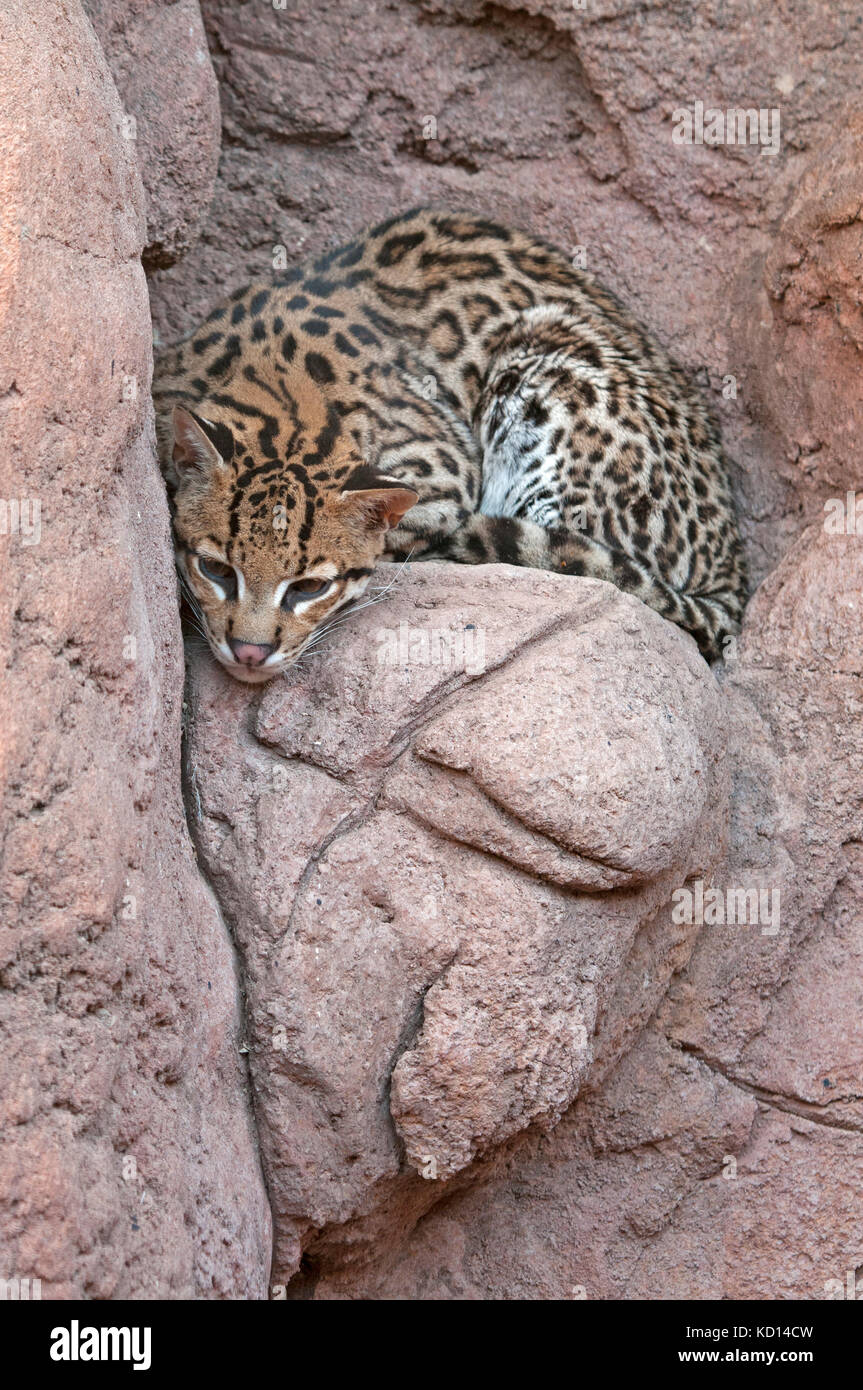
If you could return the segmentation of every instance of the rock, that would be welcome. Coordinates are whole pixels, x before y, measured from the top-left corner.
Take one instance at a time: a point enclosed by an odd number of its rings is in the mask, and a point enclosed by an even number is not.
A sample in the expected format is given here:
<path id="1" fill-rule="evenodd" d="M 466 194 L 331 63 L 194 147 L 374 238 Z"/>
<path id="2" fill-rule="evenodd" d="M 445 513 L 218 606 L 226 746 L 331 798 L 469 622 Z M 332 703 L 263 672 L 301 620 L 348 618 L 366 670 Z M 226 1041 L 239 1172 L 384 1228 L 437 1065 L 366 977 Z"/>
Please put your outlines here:
<path id="1" fill-rule="evenodd" d="M 85 5 L 109 63 L 123 104 L 120 129 L 137 159 L 146 196 L 147 230 L 142 262 L 148 271 L 173 265 L 195 243 L 212 196 L 218 165 L 221 131 L 218 91 L 197 0 L 132 0 L 132 4 L 109 0 L 85 0 Z"/>
<path id="2" fill-rule="evenodd" d="M 837 1299 L 861 1261 L 859 1188 L 863 1169 L 860 991 L 863 885 L 861 789 L 863 785 L 860 591 L 863 574 L 859 539 L 811 528 L 756 595 L 721 677 L 720 709 L 728 731 L 725 766 L 731 785 L 731 819 L 725 853 L 712 867 L 712 883 L 727 891 L 766 889 L 772 896 L 769 922 L 705 925 L 646 1028 L 593 1090 L 585 1086 L 550 1138 L 540 1144 L 527 1134 L 500 1149 L 490 1172 L 426 1217 L 411 1240 L 387 1241 L 383 1257 L 358 1270 L 324 1259 L 296 1288 L 307 1296 L 364 1298 Z"/>
<path id="3" fill-rule="evenodd" d="M 771 244 L 762 267 L 752 312 L 741 323 L 742 348 L 751 359 L 759 384 L 758 406 L 762 419 L 783 442 L 784 464 L 810 514 L 821 510 L 825 493 L 845 500 L 845 491 L 860 486 L 861 472 L 855 453 L 863 416 L 860 358 L 863 351 L 863 268 L 860 251 L 863 174 L 863 111 L 848 112 L 808 163 L 783 218 L 779 233 Z"/>
<path id="4" fill-rule="evenodd" d="M 304 1294 L 318 1298 L 449 1299 L 616 1299 L 664 1296 L 660 1279 L 655 1280 L 651 1249 L 670 1223 L 678 1204 L 689 1191 L 728 1186 L 721 1176 L 725 1154 L 739 1152 L 749 1137 L 758 1110 L 755 1100 L 647 1028 L 603 1087 L 572 1106 L 550 1138 L 529 1133 L 500 1150 L 495 1164 L 466 1190 L 456 1191 L 437 1209 L 427 1214 L 408 1241 L 391 1242 L 367 1268 L 325 1268 L 299 1282 Z M 687 1290 L 716 1240 L 709 1228 L 681 1254 L 676 1269 L 677 1287 Z"/>
<path id="5" fill-rule="evenodd" d="M 146 285 L 138 258 L 144 239 L 144 203 L 137 168 L 119 131 L 122 111 L 105 61 L 79 6 L 37 7 L 13 1 L 1 19 L 0 124 L 3 145 L 0 279 L 0 414 L 2 421 L 3 574 L 0 621 L 6 673 L 2 686 L 4 829 L 0 882 L 0 1270 L 4 1278 L 40 1279 L 42 1298 L 260 1298 L 266 1290 L 270 1229 L 242 1061 L 236 967 L 230 939 L 193 860 L 180 797 L 179 738 L 183 675 L 166 502 L 155 459 L 149 388 L 151 361 Z"/>
<path id="6" fill-rule="evenodd" d="M 610 585 L 500 567 L 476 570 L 427 563 L 401 579 L 396 591 L 343 625 L 328 647 L 258 695 L 230 680 L 204 655 L 194 665 L 190 759 L 201 807 L 199 851 L 243 950 L 255 1085 L 268 1187 L 276 1219 L 277 1282 L 294 1274 L 304 1238 L 314 1227 L 316 1258 L 366 1254 L 356 1223 L 369 1220 L 379 1242 L 428 1205 L 432 1190 L 528 1127 L 551 1129 L 581 1092 L 594 1088 L 632 1042 L 690 952 L 696 928 L 673 921 L 670 890 L 691 875 L 707 876 L 722 843 L 727 791 L 723 769 L 723 719 L 716 684 L 689 638 Z"/>

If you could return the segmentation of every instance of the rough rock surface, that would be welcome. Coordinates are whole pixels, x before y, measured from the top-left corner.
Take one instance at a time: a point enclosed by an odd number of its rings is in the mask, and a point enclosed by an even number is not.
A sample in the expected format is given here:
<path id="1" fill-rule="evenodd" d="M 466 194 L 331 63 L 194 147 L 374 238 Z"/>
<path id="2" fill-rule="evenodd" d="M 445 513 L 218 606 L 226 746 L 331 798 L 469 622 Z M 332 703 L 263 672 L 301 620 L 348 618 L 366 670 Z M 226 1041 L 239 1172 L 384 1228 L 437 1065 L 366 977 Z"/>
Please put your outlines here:
<path id="1" fill-rule="evenodd" d="M 863 382 L 859 368 L 863 342 L 863 256 L 861 250 L 863 167 L 863 110 L 848 113 L 820 144 L 816 157 L 805 168 L 753 285 L 752 312 L 740 321 L 740 349 L 750 360 L 758 381 L 757 411 L 760 422 L 782 442 L 781 467 L 796 488 L 810 516 L 824 497 L 861 486 L 861 470 L 855 447 L 863 420 Z"/>
<path id="2" fill-rule="evenodd" d="M 777 1299 L 834 1297 L 863 1262 L 860 1218 L 863 1175 L 863 961 L 863 759 L 858 738 L 863 704 L 863 548 L 858 537 L 831 537 L 819 529 L 808 533 L 753 600 L 740 646 L 723 675 L 722 704 L 729 727 L 727 762 L 733 789 L 728 858 L 713 874 L 713 883 L 731 886 L 767 885 L 781 893 L 777 933 L 751 925 L 704 925 L 688 961 L 635 1045 L 597 1093 L 575 1103 L 548 1140 L 527 1140 L 502 1151 L 487 1178 L 427 1215 L 417 1235 L 362 1273 L 326 1267 L 309 1273 L 297 1289 L 319 1297 Z"/>
<path id="3" fill-rule="evenodd" d="M 144 237 L 143 193 L 119 125 L 122 110 L 107 66 L 81 7 L 15 3 L 0 17 L 0 128 L 4 157 L 0 171 L 0 403 L 3 582 L 0 604 L 3 820 L 0 911 L 0 1277 L 40 1280 L 42 1298 L 262 1297 L 266 1287 L 271 1231 L 241 1055 L 236 965 L 226 930 L 195 865 L 180 798 L 179 742 L 183 672 L 165 499 L 154 460 L 149 384 L 151 365 L 146 287 L 139 259 Z"/>
<path id="4" fill-rule="evenodd" d="M 706 877 L 721 848 L 728 801 L 722 707 L 715 681 L 689 638 L 610 586 L 501 567 L 474 570 L 429 563 L 340 629 L 333 642 L 260 696 L 235 683 L 202 654 L 194 668 L 189 774 L 197 791 L 199 849 L 243 954 L 253 1077 L 268 1187 L 276 1221 L 276 1281 L 295 1273 L 302 1241 L 313 1231 L 315 1252 L 388 1239 L 429 1204 L 432 1189 L 528 1126 L 550 1129 L 581 1092 L 595 1089 L 647 1020 L 688 955 L 698 927 L 673 921 L 669 893 L 689 876 Z"/>
<path id="5" fill-rule="evenodd" d="M 107 58 L 123 105 L 119 129 L 138 162 L 145 192 L 147 225 L 143 262 L 147 270 L 172 266 L 194 243 L 212 196 L 218 163 L 221 135 L 218 90 L 197 0 L 85 0 L 85 5 Z"/>

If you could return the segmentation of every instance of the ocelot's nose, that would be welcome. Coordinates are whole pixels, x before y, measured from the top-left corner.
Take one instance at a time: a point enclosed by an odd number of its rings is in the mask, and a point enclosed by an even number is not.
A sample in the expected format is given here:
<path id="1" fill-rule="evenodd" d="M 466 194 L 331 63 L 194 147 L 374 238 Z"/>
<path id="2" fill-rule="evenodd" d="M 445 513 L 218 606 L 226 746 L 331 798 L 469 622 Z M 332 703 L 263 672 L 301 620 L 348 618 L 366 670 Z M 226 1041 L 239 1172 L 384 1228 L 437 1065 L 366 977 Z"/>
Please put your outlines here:
<path id="1" fill-rule="evenodd" d="M 239 664 L 252 667 L 261 665 L 274 650 L 273 644 L 257 644 L 238 639 L 230 638 L 229 644 L 236 660 Z"/>

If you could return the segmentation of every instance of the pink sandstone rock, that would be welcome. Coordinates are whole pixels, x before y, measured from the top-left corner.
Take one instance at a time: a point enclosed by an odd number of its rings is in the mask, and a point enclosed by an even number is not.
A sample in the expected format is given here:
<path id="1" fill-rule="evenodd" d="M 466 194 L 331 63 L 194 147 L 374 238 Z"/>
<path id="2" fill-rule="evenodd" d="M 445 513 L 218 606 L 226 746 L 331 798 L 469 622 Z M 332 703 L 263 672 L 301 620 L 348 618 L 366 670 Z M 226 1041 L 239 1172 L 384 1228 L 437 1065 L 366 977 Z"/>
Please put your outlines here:
<path id="1" fill-rule="evenodd" d="M 498 567 L 474 570 L 429 563 L 402 577 L 396 590 L 343 626 L 327 647 L 260 694 L 250 694 L 200 655 L 193 668 L 190 764 L 200 799 L 199 852 L 243 950 L 255 1091 L 269 1191 L 276 1219 L 276 1281 L 294 1274 L 304 1236 L 361 1247 L 354 1223 L 375 1212 L 378 1242 L 429 1204 L 429 1191 L 527 1127 L 552 1128 L 583 1088 L 595 1087 L 643 1026 L 691 949 L 695 928 L 673 922 L 669 891 L 691 874 L 706 876 L 721 849 L 728 794 L 723 769 L 723 719 L 717 686 L 690 639 L 608 585 Z M 482 645 L 485 670 L 399 657 L 391 664 L 387 637 L 403 625 L 431 634 L 473 632 Z"/>
<path id="2" fill-rule="evenodd" d="M 117 127 L 122 111 L 107 65 L 80 8 L 12 3 L 0 18 L 0 128 L 5 155 L 0 173 L 0 399 L 3 583 L 0 616 L 5 675 L 1 690 L 4 827 L 0 893 L 0 1277 L 41 1280 L 43 1298 L 260 1298 L 266 1289 L 270 1228 L 239 1045 L 240 1020 L 235 959 L 223 922 L 194 862 L 180 799 L 181 648 L 164 493 L 155 467 L 149 387 L 151 368 L 146 288 L 139 256 L 144 237 L 143 195 L 135 164 Z M 38 505 L 38 528 L 10 527 L 8 500 Z"/>
<path id="3" fill-rule="evenodd" d="M 763 263 L 751 313 L 741 323 L 742 348 L 752 359 L 759 382 L 759 417 L 782 442 L 782 463 L 810 514 L 820 511 L 825 494 L 844 498 L 846 489 L 860 488 L 861 470 L 856 454 L 863 415 L 860 357 L 863 350 L 863 266 L 860 253 L 861 229 L 860 191 L 863 184 L 863 111 L 849 112 L 827 135 L 817 154 L 806 166 Z"/>
<path id="4" fill-rule="evenodd" d="M 220 113 L 217 87 L 197 0 L 85 0 L 85 5 L 107 58 L 123 105 L 120 130 L 137 160 L 145 191 L 147 226 L 143 263 L 147 270 L 173 265 L 196 240 L 213 192 L 220 148 Z"/>

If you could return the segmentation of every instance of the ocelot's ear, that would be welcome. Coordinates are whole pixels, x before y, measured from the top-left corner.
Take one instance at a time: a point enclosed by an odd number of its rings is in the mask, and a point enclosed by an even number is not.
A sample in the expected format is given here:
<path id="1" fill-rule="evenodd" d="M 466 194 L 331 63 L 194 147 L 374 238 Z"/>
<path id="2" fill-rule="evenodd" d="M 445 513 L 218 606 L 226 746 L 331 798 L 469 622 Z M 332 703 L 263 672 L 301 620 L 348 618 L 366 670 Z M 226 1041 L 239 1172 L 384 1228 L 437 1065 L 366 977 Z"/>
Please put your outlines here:
<path id="1" fill-rule="evenodd" d="M 405 513 L 419 501 L 419 495 L 413 490 L 405 487 L 401 482 L 378 475 L 362 481 L 375 484 L 358 487 L 350 486 L 355 479 L 360 480 L 355 473 L 341 494 L 341 502 L 353 515 L 363 520 L 370 530 L 389 530 L 398 525 Z"/>
<path id="2" fill-rule="evenodd" d="M 181 481 L 192 472 L 207 474 L 218 468 L 223 468 L 233 455 L 234 441 L 230 430 L 221 423 L 214 423 L 181 406 L 174 406 L 172 413 L 172 461 L 177 480 Z"/>

